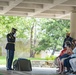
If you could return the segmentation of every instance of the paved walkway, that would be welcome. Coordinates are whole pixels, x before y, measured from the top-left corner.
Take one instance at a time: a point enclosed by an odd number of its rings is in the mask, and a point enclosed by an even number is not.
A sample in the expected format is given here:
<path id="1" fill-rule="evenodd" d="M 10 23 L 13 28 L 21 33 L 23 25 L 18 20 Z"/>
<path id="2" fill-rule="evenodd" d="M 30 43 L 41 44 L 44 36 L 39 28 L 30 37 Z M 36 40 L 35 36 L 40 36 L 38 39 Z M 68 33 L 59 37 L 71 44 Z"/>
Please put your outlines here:
<path id="1" fill-rule="evenodd" d="M 36 67 L 32 67 L 32 71 L 28 72 L 30 71 L 7 71 L 5 66 L 1 65 L 3 66 L 0 66 L 0 75 L 58 75 L 56 72 L 56 68 L 46 68 Z M 73 74 L 68 74 L 71 75 L 75 75 Z"/>

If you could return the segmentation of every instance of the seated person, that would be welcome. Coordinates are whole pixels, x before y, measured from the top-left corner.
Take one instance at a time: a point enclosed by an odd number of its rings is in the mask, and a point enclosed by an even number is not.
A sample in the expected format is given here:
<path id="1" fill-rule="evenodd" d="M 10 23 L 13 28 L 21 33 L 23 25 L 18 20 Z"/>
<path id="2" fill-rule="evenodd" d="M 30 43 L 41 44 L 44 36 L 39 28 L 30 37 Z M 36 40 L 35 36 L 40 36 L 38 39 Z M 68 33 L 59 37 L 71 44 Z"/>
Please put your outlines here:
<path id="1" fill-rule="evenodd" d="M 63 71 L 64 70 L 63 61 L 67 58 L 72 54 L 72 47 L 70 42 L 66 42 L 66 47 L 67 49 L 65 54 L 59 57 L 59 65 L 60 63 L 59 68 L 59 73 L 60 75 Z"/>
<path id="2" fill-rule="evenodd" d="M 73 60 L 74 59 L 72 58 L 76 58 L 76 40 L 72 41 L 74 42 L 73 45 L 75 46 L 73 50 L 72 49 L 72 53 L 70 57 L 64 60 L 64 67 L 68 68 L 67 69 L 67 72 L 65 73 L 70 72 L 70 68 L 72 67 L 73 71 L 76 72 L 74 69 L 76 68 L 74 68 L 76 63 L 75 64 L 75 59 Z M 70 61 L 71 59 L 74 61 Z M 73 63 L 74 63 L 74 64 L 73 65 Z"/>
<path id="3" fill-rule="evenodd" d="M 66 33 L 66 38 L 64 39 L 64 42 L 63 42 L 63 50 L 61 51 L 60 55 L 55 59 L 55 65 L 59 67 L 59 58 L 61 57 L 62 59 L 64 56 L 62 56 L 64 54 L 66 53 L 66 43 L 67 41 L 72 42 L 73 41 L 73 38 L 72 37 L 70 37 L 70 33 Z M 66 55 L 65 56 L 66 56 Z M 62 57 L 61 56 L 62 56 Z"/>
<path id="4" fill-rule="evenodd" d="M 61 54 L 57 57 L 56 57 L 55 61 L 55 65 L 59 68 L 59 61 L 60 57 L 66 53 L 67 49 L 68 48 L 64 48 L 60 53 Z"/>
<path id="5" fill-rule="evenodd" d="M 74 74 L 76 74 L 76 40 L 74 40 L 73 43 L 75 44 L 75 48 L 73 49 L 73 53 L 70 57 L 72 58 L 69 60 L 69 62 Z"/>
<path id="6" fill-rule="evenodd" d="M 76 58 L 73 58 L 69 60 L 72 70 L 73 70 L 73 74 L 76 74 Z"/>

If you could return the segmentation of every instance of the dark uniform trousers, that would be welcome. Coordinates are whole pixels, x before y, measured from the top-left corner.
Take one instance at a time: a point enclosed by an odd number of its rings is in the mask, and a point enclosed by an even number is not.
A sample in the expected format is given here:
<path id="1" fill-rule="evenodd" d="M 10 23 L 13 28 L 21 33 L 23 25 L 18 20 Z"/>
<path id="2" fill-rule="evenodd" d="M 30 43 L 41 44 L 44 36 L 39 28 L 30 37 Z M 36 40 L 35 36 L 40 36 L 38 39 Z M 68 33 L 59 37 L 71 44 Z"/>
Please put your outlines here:
<path id="1" fill-rule="evenodd" d="M 7 51 L 7 55 L 6 60 L 7 58 L 6 62 L 7 60 L 7 69 L 11 69 L 14 56 L 14 50 L 5 50 Z"/>

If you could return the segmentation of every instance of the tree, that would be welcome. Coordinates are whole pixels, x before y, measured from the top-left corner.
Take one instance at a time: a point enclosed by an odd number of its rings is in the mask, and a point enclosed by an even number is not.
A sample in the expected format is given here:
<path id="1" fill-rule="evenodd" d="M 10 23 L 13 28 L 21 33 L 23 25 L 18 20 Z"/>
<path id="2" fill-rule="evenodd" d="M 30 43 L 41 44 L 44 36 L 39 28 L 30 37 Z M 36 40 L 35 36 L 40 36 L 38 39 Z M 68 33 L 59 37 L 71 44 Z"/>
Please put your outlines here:
<path id="1" fill-rule="evenodd" d="M 70 21 L 68 20 L 54 19 L 46 19 L 47 22 L 43 23 L 41 27 L 41 31 L 39 37 L 40 35 L 41 40 L 40 40 L 38 45 L 36 49 L 34 49 L 38 52 L 41 52 L 39 51 L 49 49 L 55 51 L 56 50 L 60 50 L 62 48 L 63 40 L 67 31 L 68 33 L 70 31 L 69 27 L 70 29 Z M 53 53 L 54 53 L 54 52 L 53 51 Z"/>
<path id="2" fill-rule="evenodd" d="M 14 16 L 16 17 L 12 16 L 0 16 L 0 24 L 1 28 L 0 26 L 0 31 L 1 35 L 0 33 L 0 38 L 6 37 L 6 34 L 11 31 L 11 29 L 12 27 L 17 28 L 18 32 L 17 30 L 17 37 L 20 38 L 26 38 L 27 39 L 29 37 L 30 33 L 30 25 L 31 25 L 28 20 L 29 19 L 24 17 L 20 17 Z"/>
<path id="3" fill-rule="evenodd" d="M 12 16 L 0 16 L 0 27 L 1 25 L 0 30 L 0 38 L 5 38 L 7 33 L 10 32 L 11 28 L 14 27 L 18 29 L 17 34 L 17 38 L 25 38 L 26 41 L 27 39 L 30 40 L 30 56 L 34 55 L 36 52 L 40 52 L 42 50 L 51 49 L 55 51 L 56 50 L 60 50 L 62 46 L 63 40 L 65 36 L 65 33 L 70 31 L 70 21 L 68 20 L 54 19 L 36 18 L 24 17 L 20 17 L 14 16 L 16 17 Z"/>

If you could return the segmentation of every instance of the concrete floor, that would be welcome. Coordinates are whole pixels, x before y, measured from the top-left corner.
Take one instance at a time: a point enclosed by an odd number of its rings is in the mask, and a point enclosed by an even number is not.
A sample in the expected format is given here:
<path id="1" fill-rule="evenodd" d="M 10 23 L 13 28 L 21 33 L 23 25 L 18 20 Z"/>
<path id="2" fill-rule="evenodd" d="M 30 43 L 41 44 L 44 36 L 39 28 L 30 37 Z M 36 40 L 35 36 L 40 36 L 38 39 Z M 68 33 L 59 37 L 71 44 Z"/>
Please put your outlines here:
<path id="1" fill-rule="evenodd" d="M 56 73 L 56 68 L 46 68 L 36 67 L 32 67 L 32 71 L 7 71 L 5 66 L 3 65 L 1 65 L 0 68 L 0 75 L 55 75 Z"/>
<path id="2" fill-rule="evenodd" d="M 0 66 L 0 75 L 58 75 L 56 71 L 58 69 L 54 68 L 46 68 L 36 67 L 32 67 L 32 71 L 7 71 L 5 66 L 1 65 L 3 66 Z M 71 75 L 75 75 L 73 74 L 68 74 Z"/>

